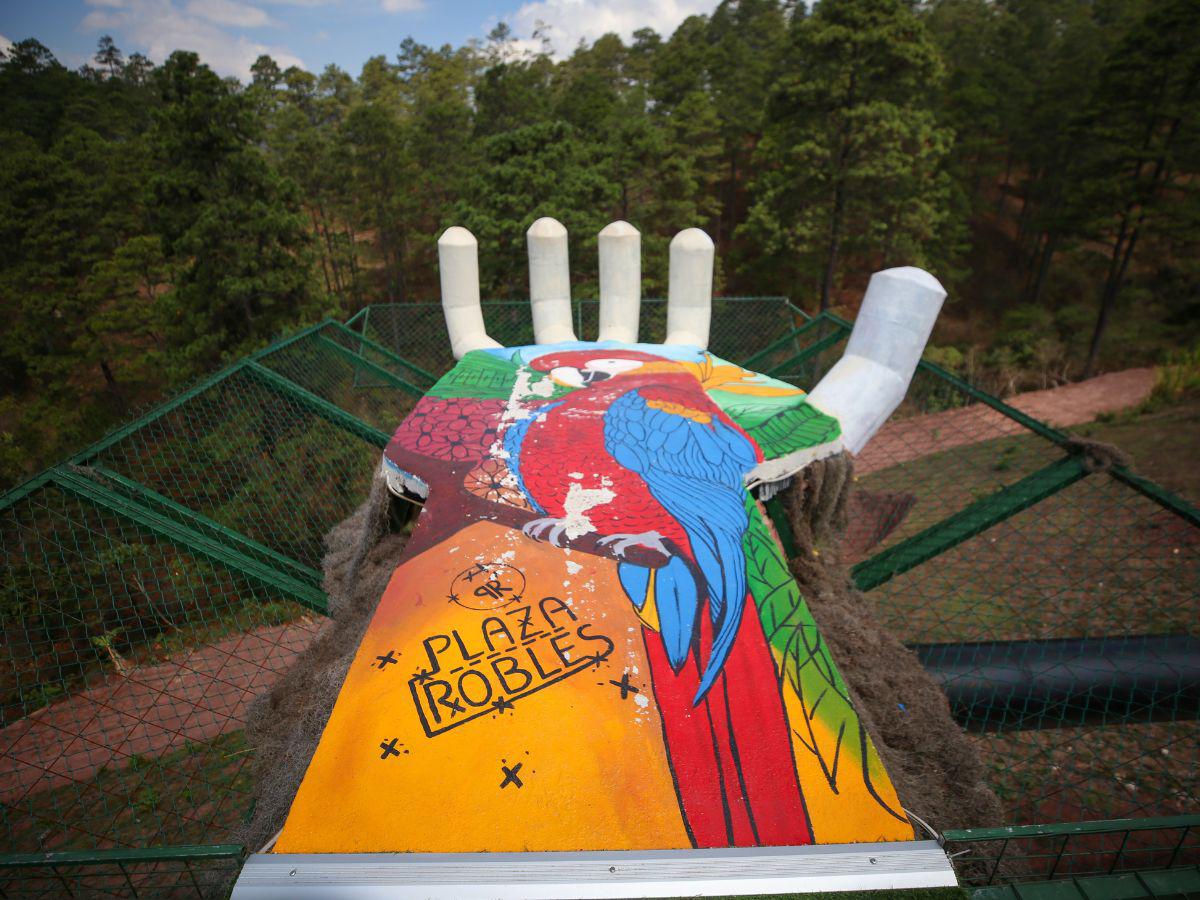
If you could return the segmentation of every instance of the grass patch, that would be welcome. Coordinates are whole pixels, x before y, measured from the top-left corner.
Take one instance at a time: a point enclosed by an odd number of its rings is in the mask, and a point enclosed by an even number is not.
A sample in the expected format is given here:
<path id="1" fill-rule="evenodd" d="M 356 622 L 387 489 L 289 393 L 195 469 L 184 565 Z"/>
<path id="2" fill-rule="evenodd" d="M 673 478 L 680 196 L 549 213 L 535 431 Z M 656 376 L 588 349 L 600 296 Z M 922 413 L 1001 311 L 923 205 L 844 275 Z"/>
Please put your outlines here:
<path id="1" fill-rule="evenodd" d="M 1200 445 L 1200 390 L 1174 400 L 1151 399 L 1139 409 L 1101 418 L 1076 430 L 1083 436 L 1114 444 L 1133 456 L 1135 471 L 1177 493 L 1194 504 L 1200 504 L 1200 466 L 1196 465 L 1197 449 Z"/>
<path id="2" fill-rule="evenodd" d="M 4 807 L 0 817 L 10 850 L 17 852 L 227 843 L 251 806 L 253 784 L 248 764 L 253 753 L 239 729 L 205 742 L 193 742 L 157 757 L 134 755 L 99 770 L 91 779 L 43 791 Z"/>
<path id="3" fill-rule="evenodd" d="M 917 502 L 907 517 L 883 543 L 870 551 L 872 555 L 942 521 L 970 504 L 987 497 L 1051 463 L 1064 455 L 1054 444 L 1032 433 L 1027 433 L 970 443 L 920 457 L 857 478 L 859 489 L 888 493 L 906 493 L 916 495 Z"/>

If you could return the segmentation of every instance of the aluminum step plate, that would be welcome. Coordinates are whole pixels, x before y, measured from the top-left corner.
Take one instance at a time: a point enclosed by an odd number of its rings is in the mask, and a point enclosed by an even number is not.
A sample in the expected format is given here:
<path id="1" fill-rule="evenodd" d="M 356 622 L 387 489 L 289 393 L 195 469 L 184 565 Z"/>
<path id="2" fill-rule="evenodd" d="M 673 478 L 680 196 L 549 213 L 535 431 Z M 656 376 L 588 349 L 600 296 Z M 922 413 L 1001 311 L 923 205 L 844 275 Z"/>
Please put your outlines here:
<path id="1" fill-rule="evenodd" d="M 265 900 L 277 898 L 428 898 L 432 900 L 473 900 L 485 898 L 604 898 L 714 896 L 953 886 L 957 884 L 949 859 L 935 841 L 698 850 L 467 854 L 258 854 L 250 856 L 233 891 L 233 900 Z"/>

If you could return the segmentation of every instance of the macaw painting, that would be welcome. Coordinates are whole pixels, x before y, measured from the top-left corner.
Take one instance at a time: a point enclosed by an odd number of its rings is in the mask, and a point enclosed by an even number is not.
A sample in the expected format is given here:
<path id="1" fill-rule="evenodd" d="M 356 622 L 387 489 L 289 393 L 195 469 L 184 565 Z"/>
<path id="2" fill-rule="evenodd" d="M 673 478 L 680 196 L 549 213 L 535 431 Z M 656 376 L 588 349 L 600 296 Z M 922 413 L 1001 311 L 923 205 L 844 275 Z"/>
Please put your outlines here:
<path id="1" fill-rule="evenodd" d="M 693 348 L 604 342 L 471 351 L 430 391 L 398 429 L 384 456 L 389 481 L 429 492 L 417 528 L 364 637 L 274 851 L 283 853 L 662 849 L 911 840 L 913 831 L 795 582 L 771 523 L 745 485 L 747 474 L 765 460 L 788 458 L 801 465 L 840 449 L 838 422 L 807 404 L 804 393 Z"/>

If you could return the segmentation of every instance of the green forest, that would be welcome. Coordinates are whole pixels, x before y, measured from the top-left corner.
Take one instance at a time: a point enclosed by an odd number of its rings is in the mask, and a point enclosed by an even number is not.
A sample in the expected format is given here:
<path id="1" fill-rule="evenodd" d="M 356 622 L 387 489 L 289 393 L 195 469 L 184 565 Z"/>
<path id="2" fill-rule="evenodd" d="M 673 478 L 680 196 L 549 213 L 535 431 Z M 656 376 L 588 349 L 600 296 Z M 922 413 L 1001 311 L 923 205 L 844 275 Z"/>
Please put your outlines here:
<path id="1" fill-rule="evenodd" d="M 725 295 L 786 295 L 806 311 L 837 307 L 851 315 L 871 272 L 891 265 L 923 265 L 946 283 L 951 295 L 930 352 L 944 364 L 1001 393 L 1046 385 L 1186 354 L 1200 336 L 1200 6 L 1190 0 L 825 0 L 724 0 L 711 15 L 688 18 L 670 35 L 641 30 L 627 43 L 610 34 L 563 57 L 523 49 L 502 24 L 484 41 L 434 48 L 406 40 L 370 59 L 356 76 L 331 65 L 316 74 L 259 57 L 249 83 L 219 77 L 190 51 L 155 62 L 102 39 L 90 65 L 69 70 L 32 36 L 0 55 L 0 300 L 6 313 L 0 348 L 0 485 L 14 482 L 92 440 L 134 411 L 293 327 L 379 303 L 437 300 L 436 237 L 449 224 L 465 225 L 479 238 L 484 296 L 516 299 L 526 294 L 524 231 L 537 216 L 554 215 L 570 229 L 576 297 L 596 295 L 595 234 L 611 220 L 626 219 L 643 232 L 644 295 L 664 294 L 668 241 L 682 227 L 701 226 L 718 244 L 717 291 Z"/>

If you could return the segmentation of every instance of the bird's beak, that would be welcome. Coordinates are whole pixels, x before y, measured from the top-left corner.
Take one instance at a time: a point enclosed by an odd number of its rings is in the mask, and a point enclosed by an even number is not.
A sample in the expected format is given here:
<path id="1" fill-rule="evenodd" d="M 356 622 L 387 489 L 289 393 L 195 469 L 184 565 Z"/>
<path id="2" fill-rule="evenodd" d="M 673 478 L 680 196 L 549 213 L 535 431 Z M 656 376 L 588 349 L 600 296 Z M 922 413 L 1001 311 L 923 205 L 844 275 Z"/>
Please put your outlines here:
<path id="1" fill-rule="evenodd" d="M 552 379 L 557 383 L 566 387 L 577 388 L 585 387 L 588 382 L 579 368 L 567 366 L 554 367 L 549 373 Z"/>

